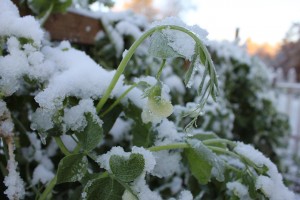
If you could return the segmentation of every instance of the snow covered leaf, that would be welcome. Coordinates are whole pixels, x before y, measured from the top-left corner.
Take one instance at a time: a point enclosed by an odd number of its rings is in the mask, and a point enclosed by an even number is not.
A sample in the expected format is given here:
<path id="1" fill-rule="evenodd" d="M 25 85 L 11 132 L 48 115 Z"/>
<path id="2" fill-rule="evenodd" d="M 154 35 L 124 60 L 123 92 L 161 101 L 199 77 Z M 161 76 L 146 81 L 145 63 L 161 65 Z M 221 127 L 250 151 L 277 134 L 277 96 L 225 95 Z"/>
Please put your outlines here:
<path id="1" fill-rule="evenodd" d="M 82 193 L 81 195 L 82 199 L 87 200 L 103 199 L 104 200 L 118 200 L 122 199 L 122 196 L 125 190 L 125 188 L 119 183 L 115 180 L 109 177 L 104 177 L 106 178 L 101 178 L 89 181 L 84 188 Z"/>
<path id="2" fill-rule="evenodd" d="M 192 148 L 188 148 L 185 152 L 193 175 L 197 178 L 200 183 L 205 184 L 210 180 L 211 175 L 215 177 L 218 181 L 224 181 L 224 162 L 214 153 L 200 141 L 193 139 L 186 140 L 191 147 Z"/>
<path id="3" fill-rule="evenodd" d="M 87 125 L 83 131 L 75 133 L 80 142 L 83 149 L 88 152 L 92 150 L 99 144 L 103 137 L 103 130 L 101 126 L 94 120 L 92 114 L 88 113 L 89 114 L 86 114 Z"/>
<path id="4" fill-rule="evenodd" d="M 62 160 L 61 160 L 58 166 L 57 177 L 57 184 L 68 182 L 73 182 L 81 180 L 83 178 L 87 171 L 88 160 L 84 154 L 75 154 L 64 157 Z"/>
<path id="5" fill-rule="evenodd" d="M 180 57 L 184 57 L 175 51 L 174 52 L 173 48 L 168 45 L 169 42 L 167 37 L 161 32 L 156 32 L 151 36 L 151 40 L 149 48 L 149 54 L 155 57 L 160 58 L 166 59 L 167 58 Z"/>
<path id="6" fill-rule="evenodd" d="M 112 155 L 109 161 L 110 166 L 111 170 L 116 177 L 118 179 L 123 182 L 130 182 L 135 180 L 143 171 L 145 166 L 145 162 L 144 157 L 140 154 L 134 153 L 130 155 L 129 159 L 125 159 L 124 157 L 117 155 Z"/>

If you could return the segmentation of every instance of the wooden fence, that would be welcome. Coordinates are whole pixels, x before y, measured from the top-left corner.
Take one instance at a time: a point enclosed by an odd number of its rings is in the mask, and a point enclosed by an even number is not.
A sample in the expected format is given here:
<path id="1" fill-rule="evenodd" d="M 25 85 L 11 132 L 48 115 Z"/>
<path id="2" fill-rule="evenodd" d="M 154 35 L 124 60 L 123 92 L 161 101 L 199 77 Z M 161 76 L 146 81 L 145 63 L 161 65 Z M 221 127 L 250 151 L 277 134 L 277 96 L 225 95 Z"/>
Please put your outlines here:
<path id="1" fill-rule="evenodd" d="M 286 113 L 289 117 L 290 124 L 291 128 L 291 134 L 289 142 L 289 146 L 288 146 L 291 151 L 296 153 L 299 157 L 300 155 L 300 83 L 281 82 L 277 82 L 279 83 L 276 83 L 276 87 L 279 91 L 279 96 L 277 104 L 280 111 Z"/>

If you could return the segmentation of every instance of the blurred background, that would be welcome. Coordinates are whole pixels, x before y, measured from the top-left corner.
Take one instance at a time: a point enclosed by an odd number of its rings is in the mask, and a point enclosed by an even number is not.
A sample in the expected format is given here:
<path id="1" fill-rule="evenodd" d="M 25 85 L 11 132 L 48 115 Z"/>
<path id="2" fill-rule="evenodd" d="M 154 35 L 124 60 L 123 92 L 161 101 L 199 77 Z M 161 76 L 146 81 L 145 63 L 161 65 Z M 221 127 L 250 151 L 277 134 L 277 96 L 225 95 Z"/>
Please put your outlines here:
<path id="1" fill-rule="evenodd" d="M 300 49 L 299 45 L 300 33 L 300 15 L 299 11 L 300 5 L 300 1 L 296 0 L 288 0 L 284 1 L 278 0 L 227 0 L 229 1 L 213 0 L 208 1 L 202 0 L 193 0 L 189 1 L 179 0 L 167 0 L 163 1 L 157 0 L 116 0 L 112 10 L 115 11 L 120 11 L 129 9 L 135 12 L 148 17 L 149 21 L 158 20 L 170 16 L 178 16 L 185 22 L 190 25 L 197 24 L 209 32 L 208 38 L 211 40 L 234 40 L 238 37 L 241 44 L 245 44 L 248 52 L 252 55 L 257 55 L 262 58 L 265 62 L 276 69 L 281 69 L 279 73 L 283 73 L 281 78 L 299 82 L 300 78 Z M 97 10 L 97 3 L 92 7 Z"/>

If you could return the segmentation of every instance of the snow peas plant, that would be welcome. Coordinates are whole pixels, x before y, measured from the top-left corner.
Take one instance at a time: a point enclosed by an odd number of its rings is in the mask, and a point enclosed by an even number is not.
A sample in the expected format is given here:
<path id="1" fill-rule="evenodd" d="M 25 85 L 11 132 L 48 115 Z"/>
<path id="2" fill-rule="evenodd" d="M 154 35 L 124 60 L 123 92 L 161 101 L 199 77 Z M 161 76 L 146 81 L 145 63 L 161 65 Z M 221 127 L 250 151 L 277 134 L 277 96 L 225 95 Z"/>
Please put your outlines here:
<path id="1" fill-rule="evenodd" d="M 0 78 L 1 98 L 0 102 L 1 170 L 6 188 L 4 192 L 8 199 L 103 199 L 202 199 L 204 192 L 196 186 L 209 184 L 213 180 L 217 180 L 225 188 L 224 198 L 233 199 L 295 199 L 294 195 L 284 184 L 276 166 L 265 156 L 250 145 L 221 138 L 212 133 L 204 133 L 194 125 L 209 97 L 217 101 L 218 85 L 215 69 L 205 44 L 205 31 L 196 26 L 190 27 L 175 19 L 163 20 L 143 33 L 129 49 L 123 53 L 123 59 L 116 70 L 109 71 L 102 68 L 83 52 L 73 48 L 65 41 L 55 45 L 45 40 L 41 27 L 33 17 L 20 17 L 17 8 L 8 0 L 1 0 L 0 5 Z M 187 60 L 191 63 L 184 76 L 184 82 L 188 89 L 192 83 L 196 71 L 204 68 L 202 78 L 198 87 L 198 100 L 189 114 L 192 120 L 186 127 L 177 126 L 169 116 L 175 115 L 169 95 L 169 88 L 161 81 L 160 77 L 169 58 L 180 57 Z M 145 40 L 149 40 L 149 55 L 160 59 L 160 67 L 154 77 L 142 75 L 128 82 L 123 74 L 127 64 L 134 53 Z"/>

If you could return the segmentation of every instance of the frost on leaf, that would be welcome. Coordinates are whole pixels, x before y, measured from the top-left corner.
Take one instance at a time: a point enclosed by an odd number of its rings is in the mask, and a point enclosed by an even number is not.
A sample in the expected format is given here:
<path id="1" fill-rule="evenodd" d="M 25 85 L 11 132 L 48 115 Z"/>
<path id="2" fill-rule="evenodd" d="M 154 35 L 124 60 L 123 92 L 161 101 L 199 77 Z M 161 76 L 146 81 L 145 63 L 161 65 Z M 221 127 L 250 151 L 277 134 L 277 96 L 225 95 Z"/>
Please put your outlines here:
<path id="1" fill-rule="evenodd" d="M 61 160 L 58 167 L 57 176 L 57 184 L 62 183 L 69 182 L 73 182 L 81 180 L 87 172 L 87 168 L 88 162 L 87 157 L 83 154 L 75 154 L 64 157 L 62 160 Z"/>

